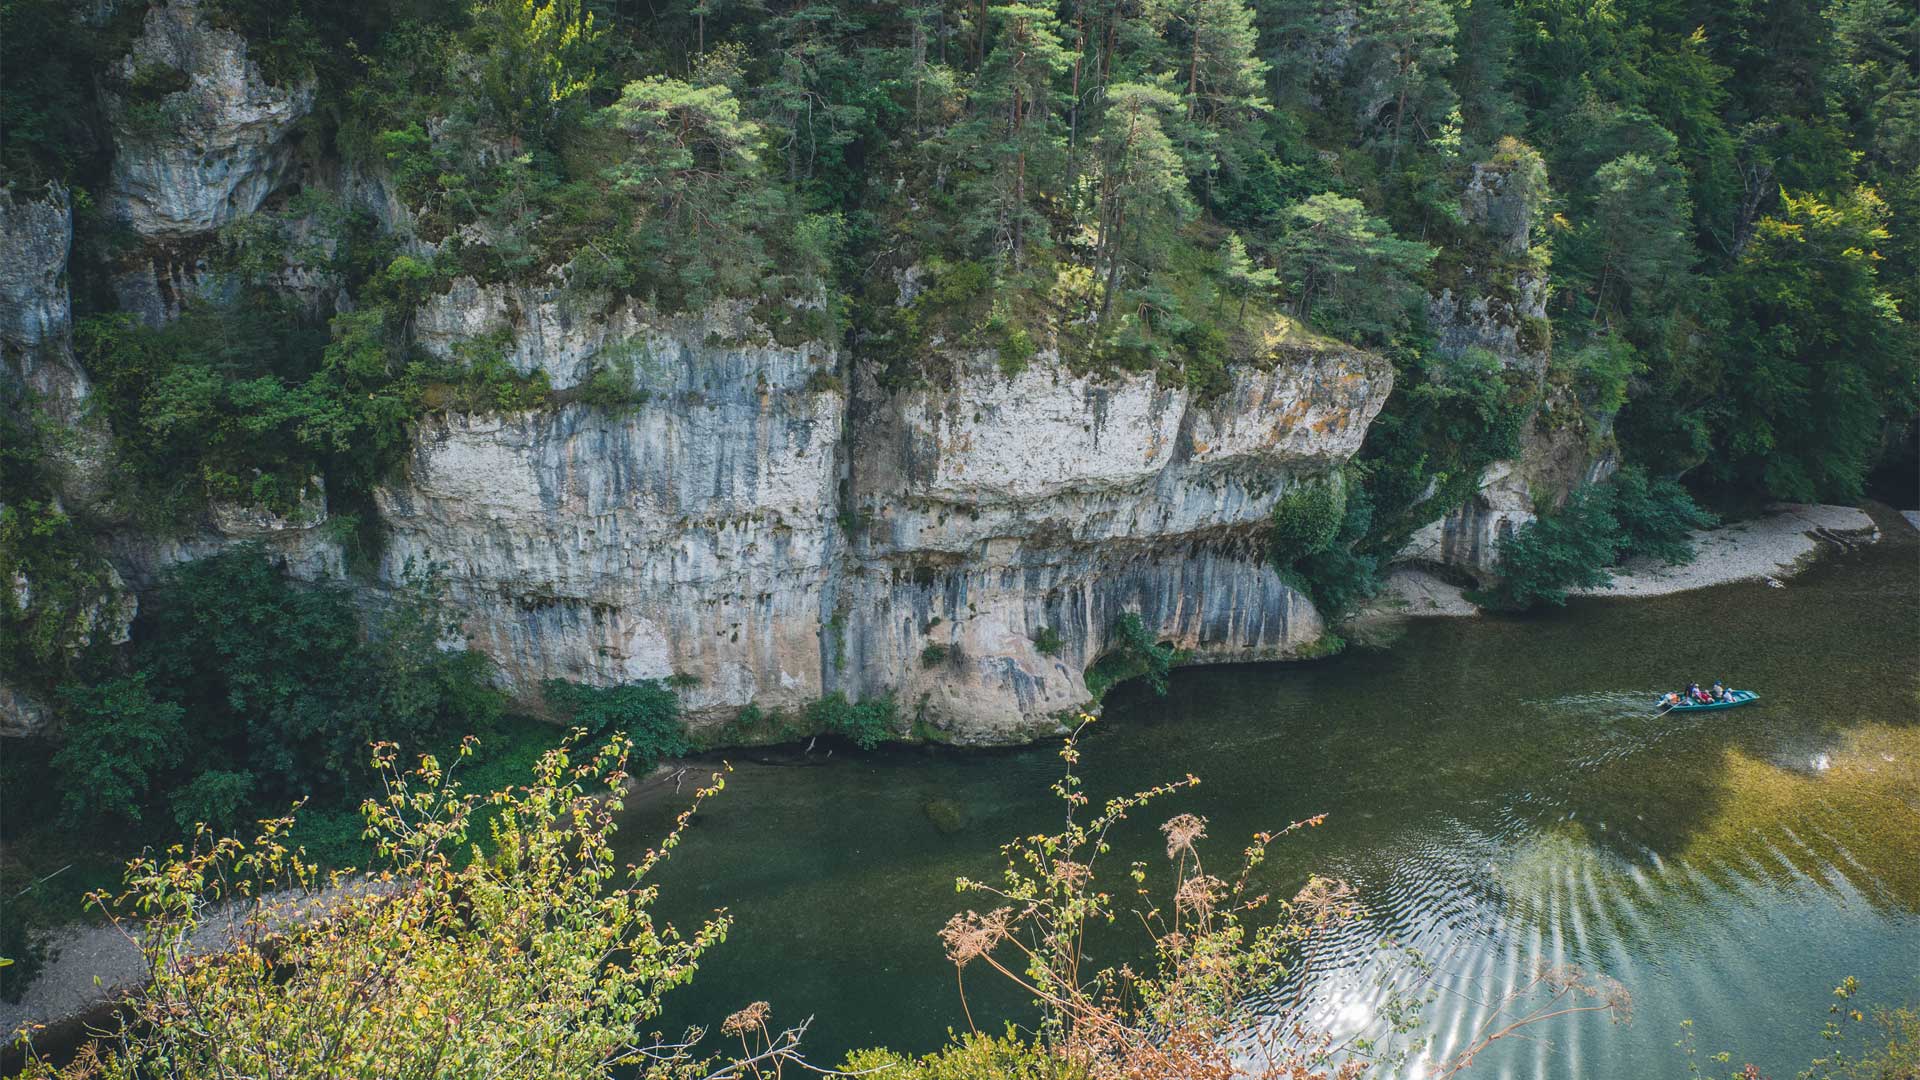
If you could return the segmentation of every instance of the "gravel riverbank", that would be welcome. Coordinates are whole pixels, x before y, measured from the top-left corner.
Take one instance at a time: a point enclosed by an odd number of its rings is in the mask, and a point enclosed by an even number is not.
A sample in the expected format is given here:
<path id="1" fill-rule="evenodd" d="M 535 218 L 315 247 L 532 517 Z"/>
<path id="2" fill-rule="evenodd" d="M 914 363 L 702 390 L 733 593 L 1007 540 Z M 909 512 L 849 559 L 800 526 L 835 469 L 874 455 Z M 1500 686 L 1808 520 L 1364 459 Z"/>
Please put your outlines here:
<path id="1" fill-rule="evenodd" d="M 1610 586 L 1574 593 L 1590 597 L 1654 597 L 1740 581 L 1765 580 L 1781 584 L 1817 557 L 1823 545 L 1847 546 L 1876 542 L 1880 537 L 1879 526 L 1866 510 L 1838 505 L 1779 504 L 1764 516 L 1694 533 L 1696 559 L 1684 566 L 1636 563 L 1617 571 Z M 1396 567 L 1389 579 L 1385 593 L 1362 617 L 1393 615 L 1432 617 L 1464 617 L 1478 614 L 1480 609 L 1465 598 L 1462 589 L 1419 566 Z"/>

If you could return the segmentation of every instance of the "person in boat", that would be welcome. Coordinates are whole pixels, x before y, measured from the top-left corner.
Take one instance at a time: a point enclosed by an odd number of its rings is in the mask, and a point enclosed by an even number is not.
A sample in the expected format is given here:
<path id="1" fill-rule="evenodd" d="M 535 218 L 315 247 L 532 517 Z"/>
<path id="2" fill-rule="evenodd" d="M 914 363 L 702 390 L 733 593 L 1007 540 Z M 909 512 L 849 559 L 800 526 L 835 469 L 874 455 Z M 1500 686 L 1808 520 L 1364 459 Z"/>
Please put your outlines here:
<path id="1" fill-rule="evenodd" d="M 1728 692 L 1720 681 L 1716 681 L 1713 685 L 1710 692 L 1712 700 L 1716 702 L 1723 702 L 1727 700 L 1728 696 Z"/>
<path id="2" fill-rule="evenodd" d="M 1665 694 L 1660 703 L 1661 707 L 1670 709 L 1679 705 L 1682 700 L 1679 693 L 1670 691 Z"/>
<path id="3" fill-rule="evenodd" d="M 1704 702 L 1707 698 L 1698 683 L 1690 683 L 1687 690 L 1687 697 L 1689 701 L 1696 703 Z"/>

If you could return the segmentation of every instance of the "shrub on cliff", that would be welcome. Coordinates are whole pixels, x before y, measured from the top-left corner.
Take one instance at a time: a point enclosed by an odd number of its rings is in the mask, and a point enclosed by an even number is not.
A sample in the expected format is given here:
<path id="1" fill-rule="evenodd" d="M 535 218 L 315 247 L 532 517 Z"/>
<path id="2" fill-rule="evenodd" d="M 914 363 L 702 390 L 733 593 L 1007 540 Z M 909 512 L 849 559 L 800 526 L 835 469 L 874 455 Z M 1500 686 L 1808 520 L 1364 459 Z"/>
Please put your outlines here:
<path id="1" fill-rule="evenodd" d="M 1301 559 L 1325 551 L 1332 545 L 1346 516 L 1347 492 L 1343 477 L 1337 472 L 1327 477 L 1305 479 L 1290 486 L 1276 503 L 1271 515 L 1270 549 L 1274 563 L 1285 570 Z"/>
<path id="2" fill-rule="evenodd" d="M 897 706 L 891 697 L 882 697 L 850 702 L 842 692 L 835 692 L 808 705 L 804 712 L 805 726 L 812 731 L 836 735 L 847 739 L 863 750 L 871 750 L 896 734 Z"/>
<path id="3" fill-rule="evenodd" d="M 1084 673 L 1089 694 L 1097 701 L 1116 683 L 1135 677 L 1144 677 L 1156 694 L 1165 695 L 1167 688 L 1167 678 L 1173 666 L 1183 658 L 1173 647 L 1157 642 L 1137 613 L 1127 612 L 1115 621 L 1110 640 L 1110 648 Z"/>
<path id="4" fill-rule="evenodd" d="M 1364 550 L 1360 546 L 1371 530 L 1373 517 L 1371 496 L 1363 486 L 1354 484 L 1345 501 L 1345 513 L 1333 538 L 1323 549 L 1298 560 L 1282 572 L 1283 578 L 1310 597 L 1323 618 L 1331 622 L 1348 613 L 1380 590 L 1380 556 Z"/>

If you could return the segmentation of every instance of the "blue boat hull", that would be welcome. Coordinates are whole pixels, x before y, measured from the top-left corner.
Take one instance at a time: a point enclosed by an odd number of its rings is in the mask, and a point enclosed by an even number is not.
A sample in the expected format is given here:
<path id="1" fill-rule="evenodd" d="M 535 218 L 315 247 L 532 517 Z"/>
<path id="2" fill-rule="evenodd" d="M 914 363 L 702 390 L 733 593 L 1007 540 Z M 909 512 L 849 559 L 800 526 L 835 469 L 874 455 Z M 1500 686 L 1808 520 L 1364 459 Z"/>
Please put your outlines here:
<path id="1" fill-rule="evenodd" d="M 1704 703 L 1692 703 L 1673 706 L 1668 712 L 1714 711 L 1735 708 L 1757 701 L 1758 692 L 1743 690 L 1730 691 L 1730 700 Z"/>

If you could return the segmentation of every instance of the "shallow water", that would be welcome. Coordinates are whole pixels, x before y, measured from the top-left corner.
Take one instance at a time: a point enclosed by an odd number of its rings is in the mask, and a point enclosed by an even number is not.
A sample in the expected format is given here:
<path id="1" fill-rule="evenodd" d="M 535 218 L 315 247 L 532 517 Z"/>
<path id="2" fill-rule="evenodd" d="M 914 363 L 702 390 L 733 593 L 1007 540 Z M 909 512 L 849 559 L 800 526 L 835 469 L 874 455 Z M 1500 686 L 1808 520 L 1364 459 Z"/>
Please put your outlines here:
<path id="1" fill-rule="evenodd" d="M 1412 987 L 1413 972 L 1380 959 L 1382 937 L 1414 948 L 1436 968 L 1424 1022 L 1440 1057 L 1469 1043 L 1495 999 L 1543 963 L 1573 963 L 1620 981 L 1634 997 L 1630 1024 L 1585 1015 L 1543 1025 L 1482 1055 L 1467 1076 L 1600 1078 L 1684 1074 L 1679 1022 L 1690 1018 L 1703 1053 L 1730 1047 L 1770 1075 L 1791 1075 L 1818 1051 L 1832 986 L 1853 974 L 1870 1001 L 1920 1000 L 1920 551 L 1905 531 L 1877 547 L 1833 556 L 1783 589 L 1741 584 L 1656 600 L 1584 602 L 1535 618 L 1413 622 L 1391 646 L 1312 663 L 1188 669 L 1162 698 L 1135 684 L 1117 689 L 1085 752 L 1089 791 L 1097 797 L 1193 772 L 1205 783 L 1134 825 L 1108 869 L 1155 854 L 1158 820 L 1182 809 L 1207 816 L 1216 860 L 1230 861 L 1249 833 L 1325 812 L 1327 824 L 1278 845 L 1263 872 L 1264 886 L 1288 895 L 1312 872 L 1351 880 L 1369 914 L 1324 945 L 1305 978 L 1276 992 L 1277 1007 L 1303 1002 L 1314 1024 L 1341 1034 L 1374 1026 L 1382 976 Z M 908 749 L 835 756 L 815 768 L 743 762 L 663 875 L 667 912 L 682 920 L 725 904 L 738 923 L 691 988 L 677 993 L 671 1022 L 712 1022 L 750 1000 L 770 1000 L 778 1021 L 812 1017 L 811 1058 L 828 1064 L 856 1045 L 927 1051 L 965 1020 L 934 931 L 969 899 L 954 895 L 954 876 L 993 874 L 1002 839 L 1053 824 L 1047 788 L 1060 764 L 1051 745 L 990 754 Z M 1647 706 L 1658 688 L 1718 676 L 1762 693 L 1758 706 L 1656 718 Z M 1023 1018 L 1024 1003 L 979 974 L 967 986 L 975 1017 Z M 628 811 L 628 843 L 656 838 L 676 804 L 655 798 Z"/>

